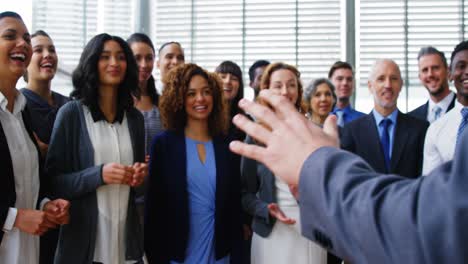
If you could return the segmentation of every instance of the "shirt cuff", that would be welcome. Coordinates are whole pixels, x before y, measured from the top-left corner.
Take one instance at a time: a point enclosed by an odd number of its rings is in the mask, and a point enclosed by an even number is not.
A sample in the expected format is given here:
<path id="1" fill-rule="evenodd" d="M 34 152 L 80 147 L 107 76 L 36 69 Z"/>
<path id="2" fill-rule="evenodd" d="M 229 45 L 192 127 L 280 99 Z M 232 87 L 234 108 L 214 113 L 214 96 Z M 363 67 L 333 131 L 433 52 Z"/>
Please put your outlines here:
<path id="1" fill-rule="evenodd" d="M 44 197 L 40 203 L 40 207 L 39 210 L 43 211 L 44 207 L 47 202 L 51 201 L 49 198 L 45 197 L 45 199 Z"/>
<path id="2" fill-rule="evenodd" d="M 8 212 L 7 217 L 5 221 L 3 226 L 3 230 L 4 232 L 8 232 L 12 230 L 13 229 L 17 214 L 17 210 L 16 208 L 12 208 L 10 207 Z"/>

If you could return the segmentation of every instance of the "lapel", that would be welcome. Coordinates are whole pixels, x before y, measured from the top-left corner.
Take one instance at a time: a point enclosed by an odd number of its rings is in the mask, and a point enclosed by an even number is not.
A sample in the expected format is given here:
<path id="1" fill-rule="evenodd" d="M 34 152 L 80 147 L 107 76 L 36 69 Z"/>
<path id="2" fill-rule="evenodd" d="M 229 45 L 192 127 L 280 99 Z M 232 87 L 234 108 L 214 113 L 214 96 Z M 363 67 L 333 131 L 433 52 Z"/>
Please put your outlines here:
<path id="1" fill-rule="evenodd" d="M 396 171 L 394 170 L 398 167 L 399 159 L 400 161 L 402 155 L 405 148 L 406 143 L 408 139 L 408 134 L 410 130 L 411 129 L 408 129 L 410 124 L 407 121 L 406 116 L 399 111 L 398 110 L 397 123 L 394 132 L 394 137 L 392 154 L 391 163 L 391 171 Z"/>
<path id="2" fill-rule="evenodd" d="M 453 107 L 454 107 L 457 96 L 456 94 L 455 94 L 451 102 L 448 107 L 446 112 L 450 111 Z"/>
<path id="3" fill-rule="evenodd" d="M 375 165 L 374 169 L 380 172 L 385 172 L 386 170 L 385 161 L 382 147 L 380 143 L 381 142 L 376 123 L 373 113 L 372 112 L 365 117 L 365 122 L 361 129 L 360 133 L 363 138 L 362 138 L 361 142 L 363 142 L 366 144 L 365 148 L 369 149 L 369 163 Z"/>
<path id="4" fill-rule="evenodd" d="M 423 107 L 420 114 L 421 114 L 421 119 L 426 120 L 427 120 L 428 110 L 429 101 L 427 101 L 423 106 Z"/>

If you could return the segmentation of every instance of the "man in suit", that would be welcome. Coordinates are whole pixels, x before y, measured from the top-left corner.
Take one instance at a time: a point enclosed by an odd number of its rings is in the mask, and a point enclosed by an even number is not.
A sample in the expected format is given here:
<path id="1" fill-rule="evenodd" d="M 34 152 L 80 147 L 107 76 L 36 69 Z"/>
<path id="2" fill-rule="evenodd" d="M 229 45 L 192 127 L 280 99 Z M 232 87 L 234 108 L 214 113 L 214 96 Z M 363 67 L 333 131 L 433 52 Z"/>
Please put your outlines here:
<path id="1" fill-rule="evenodd" d="M 421 82 L 429 93 L 430 98 L 426 103 L 413 110 L 409 114 L 420 119 L 425 120 L 431 123 L 442 116 L 454 107 L 455 101 L 455 94 L 450 91 L 448 80 L 449 71 L 444 53 L 431 46 L 421 48 L 418 54 L 418 63 L 419 71 L 418 76 Z"/>
<path id="2" fill-rule="evenodd" d="M 302 231 L 303 235 L 331 250 L 352 263 L 468 263 L 468 252 L 465 245 L 468 238 L 468 230 L 465 225 L 468 219 L 466 199 L 468 195 L 466 191 L 468 167 L 466 161 L 468 157 L 468 131 L 464 131 L 453 162 L 446 163 L 435 170 L 427 177 L 409 179 L 393 175 L 385 175 L 377 173 L 361 158 L 351 153 L 337 149 L 336 116 L 330 115 L 325 122 L 323 130 L 313 124 L 300 115 L 286 99 L 274 94 L 270 91 L 264 89 L 259 96 L 273 108 L 243 100 L 239 101 L 241 108 L 255 116 L 264 126 L 239 115 L 234 118 L 233 122 L 250 136 L 254 136 L 263 145 L 250 145 L 240 142 L 232 142 L 230 146 L 232 151 L 263 163 L 287 184 L 299 184 L 298 198 L 301 211 Z"/>
<path id="3" fill-rule="evenodd" d="M 360 117 L 365 115 L 365 114 L 356 110 L 351 107 L 350 100 L 354 90 L 354 76 L 352 67 L 348 62 L 338 61 L 333 64 L 328 73 L 328 77 L 335 87 L 336 95 L 338 99 L 332 113 L 338 116 L 338 124 L 341 128 L 346 124 Z"/>
<path id="4" fill-rule="evenodd" d="M 457 90 L 457 100 L 452 110 L 432 124 L 428 129 L 424 147 L 424 151 L 423 174 L 426 174 L 443 163 L 452 159 L 455 151 L 455 147 L 460 129 L 464 129 L 468 118 L 468 89 L 464 82 L 467 78 L 468 72 L 466 65 L 468 64 L 468 41 L 461 41 L 455 48 L 451 56 L 450 72 L 449 76 Z"/>
<path id="5" fill-rule="evenodd" d="M 386 173 L 395 173 L 407 177 L 416 177 L 420 175 L 422 169 L 423 149 L 425 134 L 429 123 L 400 112 L 397 107 L 397 100 L 403 84 L 400 71 L 398 66 L 394 61 L 386 59 L 376 61 L 369 75 L 368 86 L 369 90 L 374 98 L 374 108 L 371 113 L 346 125 L 343 129 L 341 135 L 341 147 L 360 156 L 370 164 L 377 172 Z"/>

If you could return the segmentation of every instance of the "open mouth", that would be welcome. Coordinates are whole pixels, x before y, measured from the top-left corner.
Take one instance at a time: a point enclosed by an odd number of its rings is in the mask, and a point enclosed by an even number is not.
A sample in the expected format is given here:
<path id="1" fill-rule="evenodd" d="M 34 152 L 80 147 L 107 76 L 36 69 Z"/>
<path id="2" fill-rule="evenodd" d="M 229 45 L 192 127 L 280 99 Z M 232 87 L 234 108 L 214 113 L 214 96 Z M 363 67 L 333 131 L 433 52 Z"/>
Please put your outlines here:
<path id="1" fill-rule="evenodd" d="M 25 62 L 26 59 L 26 55 L 23 53 L 14 53 L 10 55 L 10 58 L 13 60 L 24 62 Z"/>
<path id="2" fill-rule="evenodd" d="M 207 110 L 207 106 L 203 105 L 199 106 L 195 106 L 194 109 L 197 111 L 203 111 Z"/>
<path id="3" fill-rule="evenodd" d="M 50 62 L 47 62 L 40 64 L 41 69 L 42 68 L 46 68 L 51 69 L 53 68 L 53 64 Z"/>

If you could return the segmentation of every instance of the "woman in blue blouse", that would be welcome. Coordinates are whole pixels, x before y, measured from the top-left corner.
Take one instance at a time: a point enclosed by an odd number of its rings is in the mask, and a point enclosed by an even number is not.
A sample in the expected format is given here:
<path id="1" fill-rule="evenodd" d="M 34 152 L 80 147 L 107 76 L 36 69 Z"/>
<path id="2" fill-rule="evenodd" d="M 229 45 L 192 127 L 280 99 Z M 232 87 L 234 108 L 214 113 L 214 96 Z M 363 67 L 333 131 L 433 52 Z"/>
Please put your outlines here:
<path id="1" fill-rule="evenodd" d="M 165 88 L 160 99 L 160 108 L 162 120 L 166 131 L 155 137 L 152 144 L 148 187 L 145 199 L 145 252 L 150 263 L 193 263 L 220 264 L 229 263 L 232 246 L 240 236 L 240 212 L 239 169 L 230 162 L 233 154 L 229 150 L 226 134 L 228 125 L 227 107 L 222 97 L 222 86 L 216 75 L 208 73 L 195 64 L 186 64 L 173 69 L 165 79 Z"/>

